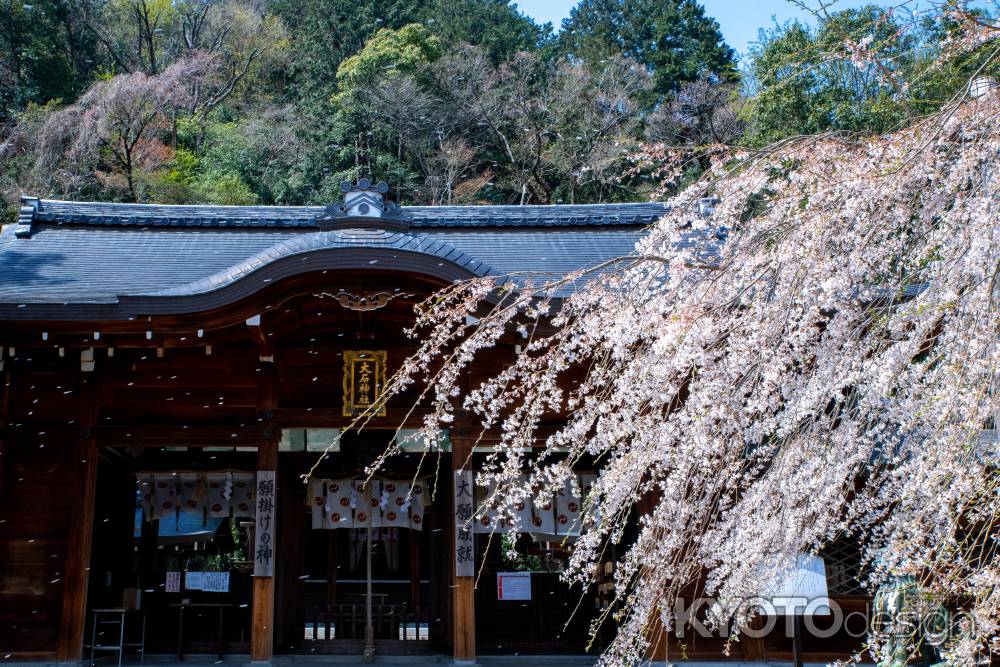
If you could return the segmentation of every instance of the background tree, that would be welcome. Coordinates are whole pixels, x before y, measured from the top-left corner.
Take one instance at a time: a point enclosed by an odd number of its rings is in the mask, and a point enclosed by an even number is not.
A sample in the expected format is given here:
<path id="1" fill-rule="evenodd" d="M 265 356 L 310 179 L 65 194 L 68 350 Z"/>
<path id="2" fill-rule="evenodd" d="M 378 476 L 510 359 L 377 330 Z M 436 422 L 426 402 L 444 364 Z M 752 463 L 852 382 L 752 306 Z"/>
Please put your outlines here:
<path id="1" fill-rule="evenodd" d="M 752 49 L 746 84 L 751 99 L 747 117 L 752 119 L 746 141 L 757 146 L 786 137 L 828 131 L 875 133 L 893 130 L 915 113 L 932 112 L 956 93 L 983 60 L 983 54 L 974 50 L 956 58 L 942 58 L 942 47 L 947 41 L 949 18 L 945 13 L 904 22 L 890 11 L 874 6 L 820 15 L 815 29 L 796 22 L 761 32 L 758 44 Z M 861 46 L 866 56 L 857 57 Z"/>
<path id="2" fill-rule="evenodd" d="M 202 55 L 178 61 L 154 77 L 139 72 L 120 75 L 94 85 L 75 103 L 50 115 L 39 129 L 37 137 L 37 161 L 35 165 L 35 178 L 42 183 L 49 179 L 63 191 L 86 190 L 94 178 L 110 190 L 121 192 L 127 201 L 138 201 L 143 192 L 139 174 L 165 164 L 170 158 L 170 149 L 159 140 L 157 134 L 164 131 L 172 115 L 190 102 L 189 91 L 199 80 L 211 77 L 217 62 L 211 56 Z"/>
<path id="3" fill-rule="evenodd" d="M 11 122 L 13 115 L 29 103 L 43 104 L 54 99 L 69 101 L 75 98 L 84 87 L 87 79 L 94 71 L 87 55 L 95 47 L 81 27 L 70 19 L 71 12 L 65 3 L 58 0 L 42 0 L 28 4 L 17 0 L 1 0 L 0 5 L 0 125 Z"/>
<path id="4" fill-rule="evenodd" d="M 694 0 L 582 0 L 563 23 L 559 39 L 562 51 L 587 63 L 596 64 L 609 57 L 620 55 L 639 63 L 648 69 L 653 82 L 651 104 L 664 100 L 677 90 L 681 84 L 709 76 L 722 80 L 736 80 L 735 53 L 724 41 L 717 22 L 705 15 L 703 7 Z"/>
<path id="5" fill-rule="evenodd" d="M 625 201 L 663 196 L 696 179 L 711 166 L 709 156 L 735 141 L 753 147 L 803 133 L 832 130 L 863 134 L 889 131 L 912 115 L 935 113 L 979 67 L 991 74 L 988 45 L 941 58 L 966 32 L 959 14 L 930 15 L 914 20 L 876 8 L 819 11 L 815 28 L 794 24 L 773 29 L 750 55 L 740 82 L 717 25 L 694 0 L 582 0 L 558 37 L 502 0 L 431 0 L 379 3 L 332 0 L 40 0 L 31 3 L 0 0 L 0 123 L 0 182 L 8 215 L 20 193 L 111 199 L 127 196 L 128 189 L 90 177 L 71 187 L 59 179 L 74 170 L 47 172 L 51 157 L 37 152 L 35 137 L 49 115 L 76 103 L 90 87 L 121 74 L 158 72 L 197 53 L 209 53 L 217 66 L 189 84 L 181 104 L 150 132 L 165 149 L 137 166 L 135 197 L 165 202 L 325 203 L 340 196 L 339 181 L 363 174 L 388 180 L 402 203 L 537 203 Z"/>

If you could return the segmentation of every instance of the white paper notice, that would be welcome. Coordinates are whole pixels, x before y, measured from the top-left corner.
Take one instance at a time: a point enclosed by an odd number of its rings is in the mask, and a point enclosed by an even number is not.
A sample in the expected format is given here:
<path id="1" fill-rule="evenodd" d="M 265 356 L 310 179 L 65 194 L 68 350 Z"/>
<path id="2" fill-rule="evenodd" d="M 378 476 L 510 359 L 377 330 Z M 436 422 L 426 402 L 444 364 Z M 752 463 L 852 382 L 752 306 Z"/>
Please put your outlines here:
<path id="1" fill-rule="evenodd" d="M 192 572 L 185 572 L 185 581 L 184 588 L 190 590 L 203 590 L 204 584 L 204 572 Z"/>
<path id="2" fill-rule="evenodd" d="M 228 592 L 229 588 L 229 582 L 230 572 L 204 572 L 202 580 L 202 590 L 209 592 Z"/>
<path id="3" fill-rule="evenodd" d="M 524 601 L 531 600 L 531 572 L 497 572 L 497 600 L 520 600 Z"/>
<path id="4" fill-rule="evenodd" d="M 176 593 L 180 592 L 181 578 L 181 573 L 178 571 L 168 571 L 166 574 L 166 579 L 165 590 L 169 593 Z"/>

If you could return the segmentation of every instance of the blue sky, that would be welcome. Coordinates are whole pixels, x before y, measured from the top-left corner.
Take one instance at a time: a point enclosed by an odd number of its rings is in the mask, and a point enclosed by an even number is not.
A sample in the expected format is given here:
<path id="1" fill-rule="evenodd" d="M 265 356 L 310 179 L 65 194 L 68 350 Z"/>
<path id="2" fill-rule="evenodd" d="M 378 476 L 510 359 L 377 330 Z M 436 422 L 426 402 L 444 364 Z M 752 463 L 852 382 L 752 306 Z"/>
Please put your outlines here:
<path id="1" fill-rule="evenodd" d="M 705 7 L 707 13 L 719 22 L 723 35 L 728 44 L 741 54 L 746 52 L 749 44 L 757 39 L 758 28 L 773 26 L 772 16 L 780 23 L 796 18 L 806 22 L 813 22 L 812 15 L 785 0 L 699 0 Z M 577 4 L 575 0 L 520 0 L 515 2 L 520 10 L 540 23 L 551 22 L 557 31 L 561 25 L 562 19 L 568 16 L 571 8 Z M 834 5 L 833 9 L 845 9 L 874 3 L 870 0 L 841 0 Z M 903 4 L 904 0 L 877 0 L 874 4 L 890 6 Z"/>

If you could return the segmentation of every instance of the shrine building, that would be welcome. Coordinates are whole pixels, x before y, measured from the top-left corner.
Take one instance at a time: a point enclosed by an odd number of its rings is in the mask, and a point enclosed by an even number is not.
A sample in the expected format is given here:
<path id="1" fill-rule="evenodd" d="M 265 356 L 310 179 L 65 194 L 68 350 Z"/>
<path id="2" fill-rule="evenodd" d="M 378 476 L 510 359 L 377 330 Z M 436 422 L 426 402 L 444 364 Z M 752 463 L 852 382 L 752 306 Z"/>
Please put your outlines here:
<path id="1" fill-rule="evenodd" d="M 4 661 L 89 662 L 91 655 L 132 662 L 149 655 L 234 655 L 265 664 L 278 655 L 441 655 L 470 664 L 480 655 L 586 654 L 589 624 L 613 599 L 611 560 L 588 592 L 559 581 L 580 501 L 569 493 L 523 509 L 533 530 L 520 535 L 513 562 L 489 529 L 462 536 L 456 516 L 491 445 L 472 422 L 458 419 L 436 444 L 412 437 L 425 418 L 416 391 L 398 396 L 361 432 L 345 428 L 379 396 L 387 379 L 416 347 L 404 330 L 414 322 L 414 305 L 456 280 L 513 274 L 561 276 L 626 254 L 667 208 L 659 203 L 534 206 L 397 206 L 386 199 L 386 186 L 363 180 L 344 187 L 344 200 L 325 207 L 226 207 L 71 202 L 24 198 L 18 219 L 0 231 L 0 655 Z M 670 638 L 691 660 L 790 660 L 792 641 L 779 632 L 737 645 L 737 654 L 726 655 L 722 638 Z M 847 611 L 867 604 L 850 572 L 858 556 L 848 546 L 825 559 L 831 595 Z M 807 662 L 846 656 L 854 641 L 843 634 L 802 639 Z M 467 387 L 493 375 L 516 349 L 512 339 L 468 373 Z M 394 441 L 403 449 L 365 485 L 365 468 Z M 596 472 L 593 466 L 577 470 L 581 490 Z"/>

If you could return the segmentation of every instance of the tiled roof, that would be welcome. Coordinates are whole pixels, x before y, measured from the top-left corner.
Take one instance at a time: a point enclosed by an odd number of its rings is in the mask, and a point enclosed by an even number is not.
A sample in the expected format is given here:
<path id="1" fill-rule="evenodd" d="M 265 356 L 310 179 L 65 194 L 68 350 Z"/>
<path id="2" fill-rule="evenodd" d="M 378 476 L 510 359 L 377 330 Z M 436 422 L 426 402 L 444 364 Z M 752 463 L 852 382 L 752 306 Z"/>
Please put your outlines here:
<path id="1" fill-rule="evenodd" d="M 666 213 L 663 203 L 553 206 L 404 207 L 409 231 L 389 231 L 375 227 L 323 229 L 316 221 L 326 210 L 320 207 L 249 207 L 173 206 L 69 202 L 28 199 L 16 224 L 6 226 L 0 234 L 0 319 L 122 318 L 161 312 L 192 312 L 214 305 L 251 293 L 269 282 L 307 271 L 348 268 L 353 270 L 380 269 L 423 272 L 447 280 L 478 275 L 504 275 L 527 272 L 561 275 L 630 253 L 648 225 Z"/>
<path id="2" fill-rule="evenodd" d="M 231 206 L 134 204 L 75 202 L 51 200 L 28 200 L 35 208 L 31 222 L 83 225 L 249 228 L 317 228 L 316 218 L 326 210 L 318 206 Z M 420 206 L 402 207 L 402 211 L 410 217 L 412 228 L 467 227 L 500 227 L 521 226 L 534 227 L 628 225 L 649 225 L 666 212 L 666 205 L 658 203 L 628 203 L 624 204 L 515 206 Z"/>

